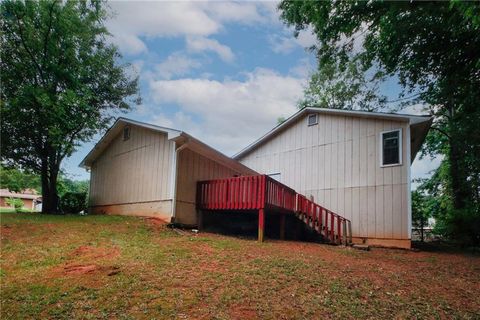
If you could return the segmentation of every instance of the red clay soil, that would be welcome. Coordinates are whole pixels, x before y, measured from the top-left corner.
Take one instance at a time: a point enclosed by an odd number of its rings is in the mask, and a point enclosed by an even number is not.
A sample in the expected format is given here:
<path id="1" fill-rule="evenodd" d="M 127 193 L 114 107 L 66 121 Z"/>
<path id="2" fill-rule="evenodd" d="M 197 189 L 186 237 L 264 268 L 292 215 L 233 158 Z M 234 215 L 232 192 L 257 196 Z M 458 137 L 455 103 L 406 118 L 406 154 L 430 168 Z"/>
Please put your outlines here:
<path id="1" fill-rule="evenodd" d="M 63 274 L 66 275 L 82 275 L 94 273 L 96 272 L 100 272 L 109 276 L 111 276 L 120 273 L 120 271 L 119 267 L 111 266 L 107 266 L 107 267 L 94 264 L 89 264 L 91 265 L 68 265 L 64 267 L 63 268 Z"/>
<path id="2" fill-rule="evenodd" d="M 53 314 L 46 313 L 59 306 L 74 307 L 62 315 L 66 318 L 100 317 L 94 309 L 104 310 L 106 318 L 116 318 L 122 313 L 132 318 L 245 319 L 282 319 L 427 318 L 447 319 L 452 318 L 480 319 L 480 256 L 464 250 L 424 248 L 419 251 L 398 250 L 374 248 L 370 251 L 310 243 L 267 239 L 266 243 L 207 233 L 196 234 L 186 231 L 180 236 L 167 227 L 165 221 L 155 218 L 115 220 L 107 224 L 97 224 L 98 217 L 81 217 L 82 225 L 61 222 L 51 231 L 48 223 L 34 225 L 25 223 L 1 225 L 2 251 L 2 294 L 8 314 L 13 318 L 22 310 L 34 317 L 53 318 Z M 70 293 L 51 305 L 46 304 L 54 295 L 47 292 L 44 300 L 37 302 L 40 295 L 32 295 L 28 289 L 31 283 Z M 87 292 L 95 292 L 98 299 L 90 299 Z M 82 219 L 89 219 L 92 223 L 86 228 Z M 29 301 L 34 308 L 26 308 L 23 301 Z M 104 230 L 109 231 L 103 236 L 98 235 Z M 83 308 L 88 301 L 89 308 Z"/>
<path id="3" fill-rule="evenodd" d="M 96 247 L 85 245 L 79 247 L 71 252 L 68 256 L 68 261 L 61 265 L 52 269 L 50 273 L 50 278 L 54 278 L 59 276 L 80 277 L 85 285 L 92 287 L 97 287 L 101 285 L 101 281 L 99 281 L 99 276 L 112 276 L 121 272 L 120 268 L 110 264 L 120 255 L 119 249 L 115 247 Z M 92 275 L 92 277 L 85 277 L 85 275 Z"/>
<path id="4" fill-rule="evenodd" d="M 100 268 L 97 265 L 93 264 L 91 265 L 69 265 L 64 267 L 63 269 L 63 273 L 67 275 L 83 274 L 92 273 Z"/>
<path id="5" fill-rule="evenodd" d="M 149 226 L 159 228 L 165 228 L 168 223 L 168 222 L 159 218 L 151 217 L 146 217 L 145 220 L 149 225 Z"/>
<path id="6" fill-rule="evenodd" d="M 258 316 L 256 312 L 250 308 L 246 306 L 238 305 L 234 305 L 229 308 L 229 313 L 230 319 L 236 319 L 241 320 L 246 319 L 244 320 L 258 319 Z"/>
<path id="7" fill-rule="evenodd" d="M 11 237 L 12 233 L 12 228 L 10 226 L 6 225 L 2 225 L 0 228 L 0 235 L 2 240 L 5 239 L 9 239 Z"/>
<path id="8" fill-rule="evenodd" d="M 430 295 L 443 298 L 457 308 L 462 309 L 473 309 L 480 304 L 480 297 L 472 297 L 471 292 L 480 292 L 480 282 L 472 280 L 478 278 L 480 267 L 473 269 L 466 265 L 466 257 L 465 253 L 443 252 L 437 252 L 432 256 L 432 252 L 397 249 L 375 248 L 367 252 L 354 249 L 349 247 L 345 248 L 309 243 L 276 241 L 275 248 L 276 254 L 291 255 L 295 252 L 300 252 L 300 257 L 307 263 L 316 257 L 339 266 L 335 268 L 329 268 L 328 272 L 333 277 L 353 284 L 360 279 L 365 279 L 378 290 L 388 287 L 392 289 L 386 295 L 397 296 L 409 296 L 415 288 L 411 284 L 427 287 Z M 271 255 L 272 248 L 258 246 L 245 255 L 254 257 Z M 463 282 L 465 286 L 452 286 L 442 281 L 441 278 L 450 279 L 456 277 L 457 284 Z M 432 270 L 430 260 L 433 259 L 438 261 L 436 270 Z M 437 278 L 437 282 L 426 276 Z M 402 280 L 399 284 L 397 280 L 399 276 Z M 467 286 L 469 290 L 462 290 Z M 451 274 L 454 269 L 456 274 Z"/>
<path id="9" fill-rule="evenodd" d="M 108 259 L 112 259 L 118 256 L 120 253 L 119 249 L 114 247 L 112 248 L 100 247 L 84 246 L 80 246 L 71 253 L 69 257 L 76 258 L 97 259 L 101 258 Z"/>

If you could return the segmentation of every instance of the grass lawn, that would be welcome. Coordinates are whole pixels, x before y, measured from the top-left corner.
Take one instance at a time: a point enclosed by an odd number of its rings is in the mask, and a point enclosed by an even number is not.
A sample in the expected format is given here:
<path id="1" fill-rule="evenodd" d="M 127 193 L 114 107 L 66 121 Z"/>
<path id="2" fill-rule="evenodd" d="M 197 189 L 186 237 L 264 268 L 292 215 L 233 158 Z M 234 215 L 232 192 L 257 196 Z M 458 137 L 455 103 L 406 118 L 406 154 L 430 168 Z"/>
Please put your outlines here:
<path id="1" fill-rule="evenodd" d="M 74 318 L 91 319 L 269 319 L 370 318 L 422 318 L 435 319 L 453 318 L 480 319 L 480 256 L 449 250 L 416 252 L 399 250 L 375 249 L 369 252 L 312 243 L 269 241 L 262 244 L 255 241 L 210 234 L 178 234 L 155 220 L 130 217 L 98 216 L 48 216 L 37 214 L 1 213 L 1 319 L 8 319 L 70 319 Z"/>

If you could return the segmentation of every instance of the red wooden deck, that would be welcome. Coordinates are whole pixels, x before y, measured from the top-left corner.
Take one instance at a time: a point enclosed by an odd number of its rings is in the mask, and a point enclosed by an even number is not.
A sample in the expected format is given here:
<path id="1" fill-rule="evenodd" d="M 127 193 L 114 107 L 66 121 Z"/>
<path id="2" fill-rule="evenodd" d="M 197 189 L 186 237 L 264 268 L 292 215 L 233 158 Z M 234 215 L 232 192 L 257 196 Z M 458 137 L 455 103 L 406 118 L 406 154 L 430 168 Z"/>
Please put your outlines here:
<path id="1" fill-rule="evenodd" d="M 263 242 L 264 232 L 265 211 L 281 213 L 281 237 L 284 233 L 284 214 L 294 214 L 302 221 L 315 231 L 323 236 L 326 241 L 333 243 L 341 243 L 346 244 L 351 242 L 351 224 L 349 220 L 317 204 L 283 184 L 266 175 L 246 176 L 204 181 L 197 182 L 197 207 L 198 211 L 221 210 L 258 210 L 258 240 Z"/>

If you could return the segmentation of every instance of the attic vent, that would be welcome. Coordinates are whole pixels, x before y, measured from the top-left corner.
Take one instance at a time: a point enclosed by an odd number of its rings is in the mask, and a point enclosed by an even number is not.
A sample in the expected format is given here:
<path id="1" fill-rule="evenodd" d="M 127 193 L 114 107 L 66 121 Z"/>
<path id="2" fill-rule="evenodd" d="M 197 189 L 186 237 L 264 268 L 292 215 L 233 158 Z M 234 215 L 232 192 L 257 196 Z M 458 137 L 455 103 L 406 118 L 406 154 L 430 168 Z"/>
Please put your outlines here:
<path id="1" fill-rule="evenodd" d="M 318 114 L 312 114 L 308 115 L 308 126 L 310 126 L 318 124 Z"/>
<path id="2" fill-rule="evenodd" d="M 123 133 L 123 141 L 125 141 L 129 139 L 130 137 L 130 128 L 131 127 L 127 126 L 125 128 L 124 126 Z"/>

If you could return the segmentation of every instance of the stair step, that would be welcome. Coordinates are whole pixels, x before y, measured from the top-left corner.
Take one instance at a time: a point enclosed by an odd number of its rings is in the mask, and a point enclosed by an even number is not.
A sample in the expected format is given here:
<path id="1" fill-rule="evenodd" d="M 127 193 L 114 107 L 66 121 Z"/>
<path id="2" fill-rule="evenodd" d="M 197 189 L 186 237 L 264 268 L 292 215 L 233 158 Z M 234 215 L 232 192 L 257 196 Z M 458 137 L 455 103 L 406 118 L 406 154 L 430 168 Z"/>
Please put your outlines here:
<path id="1" fill-rule="evenodd" d="M 368 251 L 370 250 L 370 247 L 368 245 L 360 244 L 354 244 L 352 247 L 355 249 L 359 250 Z"/>

